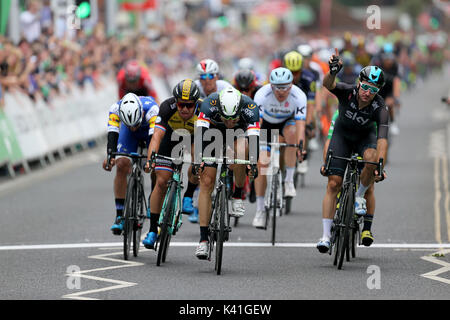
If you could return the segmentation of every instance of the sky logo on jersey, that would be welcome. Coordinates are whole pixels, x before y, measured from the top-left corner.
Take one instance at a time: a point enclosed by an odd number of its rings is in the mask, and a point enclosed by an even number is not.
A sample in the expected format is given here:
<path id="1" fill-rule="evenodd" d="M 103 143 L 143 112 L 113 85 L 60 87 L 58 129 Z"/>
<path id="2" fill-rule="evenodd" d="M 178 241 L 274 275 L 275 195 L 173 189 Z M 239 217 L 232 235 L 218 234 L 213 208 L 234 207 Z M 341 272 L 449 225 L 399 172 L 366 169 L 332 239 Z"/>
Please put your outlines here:
<path id="1" fill-rule="evenodd" d="M 371 119 L 366 119 L 362 117 L 357 117 L 358 113 L 356 112 L 354 113 L 349 110 L 347 110 L 345 114 L 346 117 L 352 120 L 357 122 L 362 125 L 366 125 L 370 120 Z"/>

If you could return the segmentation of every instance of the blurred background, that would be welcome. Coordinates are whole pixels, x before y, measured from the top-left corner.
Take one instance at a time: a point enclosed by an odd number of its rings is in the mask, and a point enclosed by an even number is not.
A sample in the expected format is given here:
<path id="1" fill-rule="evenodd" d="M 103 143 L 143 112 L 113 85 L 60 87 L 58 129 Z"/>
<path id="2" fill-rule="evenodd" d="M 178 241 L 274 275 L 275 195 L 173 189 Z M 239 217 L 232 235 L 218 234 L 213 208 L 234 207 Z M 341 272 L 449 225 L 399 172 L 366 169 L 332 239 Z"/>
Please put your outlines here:
<path id="1" fill-rule="evenodd" d="M 7 95 L 24 95 L 34 103 L 44 101 L 47 106 L 53 106 L 58 97 L 71 95 L 88 85 L 98 92 L 116 85 L 116 75 L 128 60 L 135 59 L 148 70 L 161 102 L 170 95 L 171 88 L 184 77 L 196 78 L 195 66 L 201 59 L 210 58 L 218 62 L 222 78 L 231 82 L 242 58 L 250 58 L 254 69 L 260 74 L 262 83 L 282 55 L 302 44 L 308 44 L 313 50 L 312 59 L 323 66 L 336 47 L 343 54 L 348 51 L 349 61 L 359 67 L 364 67 L 388 44 L 392 45 L 401 73 L 403 90 L 408 90 L 422 81 L 433 71 L 442 72 L 445 62 L 449 60 L 448 32 L 450 28 L 450 2 L 437 0 L 395 0 L 373 1 L 351 0 L 148 0 L 0 0 L 0 106 L 5 109 Z M 107 95 L 102 107 L 106 110 L 113 101 L 119 98 L 115 93 Z M 15 162 L 4 152 L 0 159 L 0 164 Z M 106 116 L 103 128 L 106 132 Z"/>

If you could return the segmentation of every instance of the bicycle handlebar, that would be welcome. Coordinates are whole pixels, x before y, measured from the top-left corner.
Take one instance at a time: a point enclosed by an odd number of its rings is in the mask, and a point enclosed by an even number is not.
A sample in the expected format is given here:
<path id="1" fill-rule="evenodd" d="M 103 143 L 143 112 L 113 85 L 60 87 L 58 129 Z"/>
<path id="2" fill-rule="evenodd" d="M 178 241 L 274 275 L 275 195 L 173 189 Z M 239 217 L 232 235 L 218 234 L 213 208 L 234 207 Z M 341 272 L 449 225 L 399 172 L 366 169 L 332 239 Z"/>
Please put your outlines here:
<path id="1" fill-rule="evenodd" d="M 247 160 L 235 159 L 231 159 L 226 157 L 222 158 L 205 157 L 201 159 L 204 162 L 211 162 L 219 164 L 224 164 L 226 161 L 226 164 L 248 165 L 252 165 L 251 161 Z"/>
<path id="2" fill-rule="evenodd" d="M 328 173 L 331 160 L 334 159 L 343 160 L 347 162 L 351 162 L 357 164 L 369 164 L 377 166 L 378 170 L 378 177 L 382 179 L 383 181 L 383 175 L 384 159 L 382 158 L 379 159 L 379 162 L 372 162 L 361 159 L 359 159 L 354 155 L 350 158 L 342 157 L 338 156 L 334 156 L 332 150 L 329 150 L 326 167 L 325 168 L 325 173 Z"/>

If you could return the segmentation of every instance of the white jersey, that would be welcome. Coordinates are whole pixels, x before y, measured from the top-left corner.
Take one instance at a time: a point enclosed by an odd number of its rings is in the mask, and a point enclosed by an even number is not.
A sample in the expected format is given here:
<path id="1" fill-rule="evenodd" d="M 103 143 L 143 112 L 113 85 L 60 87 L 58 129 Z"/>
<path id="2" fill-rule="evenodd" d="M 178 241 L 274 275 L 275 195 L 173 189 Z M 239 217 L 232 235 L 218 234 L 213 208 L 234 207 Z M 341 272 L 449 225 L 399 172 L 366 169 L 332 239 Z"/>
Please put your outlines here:
<path id="1" fill-rule="evenodd" d="M 223 90 L 233 85 L 230 84 L 230 83 L 224 80 L 217 80 L 216 82 L 217 90 L 214 92 L 212 93 L 219 93 Z M 201 98 L 206 98 L 207 96 L 201 84 L 200 80 L 196 80 L 195 82 L 198 87 L 199 87 L 201 95 Z"/>
<path id="2" fill-rule="evenodd" d="M 280 103 L 276 98 L 273 92 L 270 83 L 260 89 L 255 95 L 254 100 L 260 109 L 260 117 L 266 121 L 273 124 L 279 124 L 293 118 L 297 121 L 300 120 L 306 120 L 307 106 L 307 98 L 305 94 L 301 89 L 294 85 L 287 99 Z"/>

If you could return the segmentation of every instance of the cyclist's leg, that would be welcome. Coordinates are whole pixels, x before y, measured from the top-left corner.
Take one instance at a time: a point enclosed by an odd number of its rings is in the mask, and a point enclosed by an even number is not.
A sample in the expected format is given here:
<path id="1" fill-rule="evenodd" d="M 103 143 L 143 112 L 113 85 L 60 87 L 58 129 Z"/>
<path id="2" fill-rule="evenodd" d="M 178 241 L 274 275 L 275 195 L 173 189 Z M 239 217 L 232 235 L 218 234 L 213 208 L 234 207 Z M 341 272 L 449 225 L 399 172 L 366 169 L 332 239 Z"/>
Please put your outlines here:
<path id="1" fill-rule="evenodd" d="M 284 159 L 286 174 L 285 182 L 293 185 L 294 181 L 294 175 L 296 167 L 297 157 L 297 148 L 285 148 L 284 153 Z M 288 144 L 297 144 L 296 138 L 297 136 L 296 128 L 296 124 L 294 120 L 292 120 L 287 122 L 283 130 L 283 134 L 280 138 L 280 142 L 284 142 Z M 295 188 L 292 189 L 295 191 Z"/>

